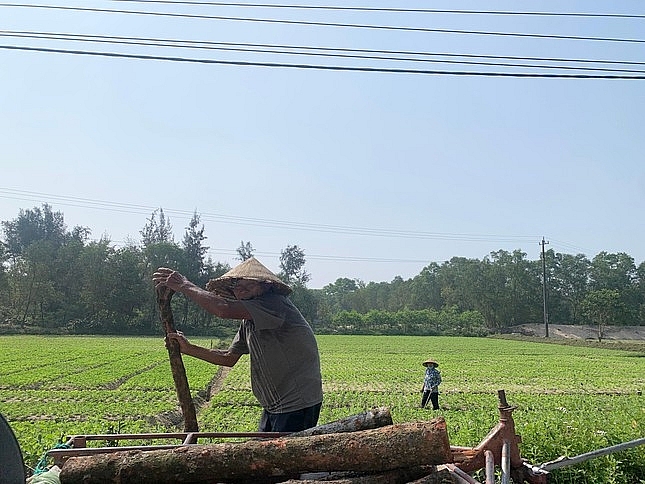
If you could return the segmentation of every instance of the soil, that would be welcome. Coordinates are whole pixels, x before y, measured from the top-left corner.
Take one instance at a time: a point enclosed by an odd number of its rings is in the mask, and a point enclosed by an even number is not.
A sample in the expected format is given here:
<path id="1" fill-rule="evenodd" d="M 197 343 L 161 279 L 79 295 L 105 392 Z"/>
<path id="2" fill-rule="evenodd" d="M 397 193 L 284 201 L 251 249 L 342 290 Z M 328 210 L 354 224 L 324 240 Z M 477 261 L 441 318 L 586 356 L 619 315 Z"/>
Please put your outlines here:
<path id="1" fill-rule="evenodd" d="M 598 327 L 589 325 L 571 325 L 549 324 L 549 338 L 557 338 L 598 341 Z M 602 340 L 615 341 L 645 341 L 645 326 L 604 326 L 603 331 Z M 515 326 L 511 328 L 511 332 L 526 336 L 545 337 L 545 327 L 543 323 L 532 323 Z"/>

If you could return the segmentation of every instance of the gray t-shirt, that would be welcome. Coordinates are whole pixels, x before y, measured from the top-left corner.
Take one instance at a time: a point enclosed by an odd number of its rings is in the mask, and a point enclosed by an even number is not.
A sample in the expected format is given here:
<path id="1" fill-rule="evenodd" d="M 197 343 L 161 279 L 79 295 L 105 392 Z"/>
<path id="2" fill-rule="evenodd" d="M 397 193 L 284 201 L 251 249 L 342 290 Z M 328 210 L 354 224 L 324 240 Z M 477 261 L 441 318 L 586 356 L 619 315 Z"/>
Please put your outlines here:
<path id="1" fill-rule="evenodd" d="M 311 328 L 299 311 L 286 296 L 270 293 L 251 299 L 241 301 L 252 316 L 252 320 L 243 320 L 234 339 L 229 348 L 231 352 L 250 355 L 252 391 L 264 409 L 273 413 L 284 413 L 303 409 L 322 402 L 322 382 L 318 349 L 316 340 Z"/>

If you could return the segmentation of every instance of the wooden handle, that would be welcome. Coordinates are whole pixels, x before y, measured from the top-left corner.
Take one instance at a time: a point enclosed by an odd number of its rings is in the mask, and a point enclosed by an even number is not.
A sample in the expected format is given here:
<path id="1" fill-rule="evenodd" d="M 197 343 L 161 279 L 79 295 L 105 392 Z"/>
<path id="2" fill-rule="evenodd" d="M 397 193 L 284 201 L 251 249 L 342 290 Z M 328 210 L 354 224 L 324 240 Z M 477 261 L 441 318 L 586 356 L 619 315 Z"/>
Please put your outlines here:
<path id="1" fill-rule="evenodd" d="M 166 347 L 168 351 L 171 369 L 176 391 L 184 420 L 184 431 L 189 432 L 198 432 L 198 426 L 196 413 L 187 378 L 179 346 L 176 340 L 172 339 L 166 338 Z M 156 289 L 157 301 L 160 312 L 160 318 L 163 325 L 165 334 L 177 332 L 174 326 L 174 319 L 171 307 L 171 300 L 175 290 L 162 286 Z"/>

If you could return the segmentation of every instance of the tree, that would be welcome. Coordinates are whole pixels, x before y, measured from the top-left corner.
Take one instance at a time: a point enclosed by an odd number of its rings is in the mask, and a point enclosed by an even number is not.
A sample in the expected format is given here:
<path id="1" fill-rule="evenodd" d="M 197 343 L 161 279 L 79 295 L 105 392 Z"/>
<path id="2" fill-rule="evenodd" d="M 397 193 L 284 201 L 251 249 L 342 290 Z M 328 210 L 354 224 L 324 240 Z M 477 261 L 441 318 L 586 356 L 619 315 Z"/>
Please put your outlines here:
<path id="1" fill-rule="evenodd" d="M 144 247 L 157 243 L 170 242 L 174 242 L 174 238 L 172 234 L 172 226 L 169 219 L 166 218 L 162 208 L 160 208 L 153 211 L 140 233 L 142 237 L 142 243 Z M 157 222 L 157 215 L 159 220 Z"/>
<path id="2" fill-rule="evenodd" d="M 0 321 L 4 321 L 9 319 L 10 313 L 9 309 L 10 305 L 10 279 L 8 269 L 8 261 L 9 257 L 6 246 L 3 242 L 0 241 Z"/>
<path id="3" fill-rule="evenodd" d="M 590 285 L 593 290 L 607 289 L 618 291 L 620 297 L 622 312 L 621 316 L 616 319 L 616 323 L 625 325 L 636 324 L 638 320 L 639 302 L 637 285 L 638 279 L 637 272 L 633 258 L 625 253 L 617 253 L 613 254 L 602 251 L 593 258 L 591 266 Z"/>
<path id="4" fill-rule="evenodd" d="M 304 268 L 305 263 L 306 263 L 304 251 L 296 245 L 292 246 L 288 246 L 281 252 L 280 261 L 280 274 L 278 275 L 287 285 L 299 285 L 306 286 L 306 284 L 310 279 L 310 275 Z"/>
<path id="5" fill-rule="evenodd" d="M 645 324 L 645 262 L 642 262 L 637 269 L 637 273 L 638 281 L 637 286 L 638 308 L 639 306 L 638 315 L 638 321 L 641 325 Z"/>
<path id="6" fill-rule="evenodd" d="M 583 253 L 575 255 L 556 253 L 552 250 L 546 251 L 547 270 L 549 318 L 553 323 L 568 324 L 579 324 L 581 321 L 582 303 L 589 289 L 591 263 Z"/>
<path id="7" fill-rule="evenodd" d="M 415 276 L 412 280 L 409 286 L 409 307 L 412 309 L 421 309 L 432 308 L 438 310 L 442 308 L 443 304 L 443 299 L 441 295 L 441 286 L 439 281 L 440 267 L 436 262 L 432 262 L 427 266 L 423 268 L 419 275 Z"/>
<path id="8" fill-rule="evenodd" d="M 30 322 L 51 326 L 60 324 L 60 320 L 65 314 L 65 309 L 76 302 L 76 298 L 67 299 L 72 287 L 76 285 L 75 260 L 89 233 L 89 229 L 76 226 L 72 232 L 67 232 L 62 212 L 54 212 L 50 205 L 44 204 L 29 210 L 21 210 L 15 220 L 2 222 L 5 239 L 4 245 L 8 271 L 11 275 L 10 296 L 11 318 L 24 324 Z"/>
<path id="9" fill-rule="evenodd" d="M 47 241 L 53 249 L 62 245 L 67 238 L 67 231 L 62 212 L 53 212 L 51 206 L 43 203 L 42 208 L 34 207 L 34 209 L 20 210 L 18 216 L 15 220 L 2 222 L 3 230 L 5 234 L 5 245 L 8 252 L 14 259 L 23 255 L 30 245 L 36 242 Z"/>
<path id="10" fill-rule="evenodd" d="M 238 257 L 239 260 L 244 261 L 249 259 L 253 257 L 253 253 L 255 250 L 252 245 L 251 242 L 247 242 L 241 241 L 240 245 L 237 249 Z"/>
<path id="11" fill-rule="evenodd" d="M 491 262 L 486 265 L 487 287 L 494 289 L 489 292 L 493 297 L 491 304 L 496 314 L 496 318 L 501 326 L 506 326 L 539 320 L 542 307 L 541 301 L 540 272 L 537 263 L 528 261 L 524 252 L 516 250 L 511 253 L 503 250 L 491 252 L 489 257 L 485 258 L 485 262 Z"/>
<path id="12" fill-rule="evenodd" d="M 583 302 L 583 309 L 589 318 L 597 324 L 598 330 L 598 342 L 602 341 L 605 326 L 616 321 L 622 311 L 622 304 L 620 300 L 620 294 L 618 290 L 600 289 L 588 293 Z"/>
<path id="13" fill-rule="evenodd" d="M 204 278 L 204 257 L 208 250 L 208 247 L 203 245 L 205 238 L 203 225 L 199 228 L 200 217 L 195 211 L 186 229 L 182 244 L 185 254 L 183 266 L 178 269 L 187 277 L 198 285 L 203 287 L 208 282 Z M 185 325 L 189 317 L 189 311 L 192 306 L 197 311 L 197 307 L 189 302 L 188 298 L 184 298 L 184 302 L 181 320 Z"/>
<path id="14" fill-rule="evenodd" d="M 114 320 L 123 328 L 136 333 L 144 332 L 148 322 L 140 317 L 147 299 L 152 291 L 152 285 L 146 274 L 144 257 L 140 248 L 132 244 L 114 251 L 109 257 L 108 266 L 110 270 L 109 289 L 105 294 L 106 304 Z"/>
<path id="15" fill-rule="evenodd" d="M 344 278 L 339 278 L 334 282 L 323 287 L 318 293 L 319 304 L 318 305 L 318 317 L 325 322 L 329 323 L 333 315 L 343 310 L 349 310 L 352 306 L 349 296 L 355 292 L 358 288 L 358 281 L 354 279 Z"/>
<path id="16" fill-rule="evenodd" d="M 185 266 L 185 261 L 186 257 L 185 252 L 179 245 L 174 242 L 157 242 L 144 247 L 143 252 L 145 263 L 145 268 L 144 277 L 146 281 L 151 281 L 152 274 L 158 267 L 167 267 L 180 269 Z M 150 328 L 157 328 L 158 319 L 157 310 L 156 295 L 152 284 L 148 282 L 150 284 L 146 303 L 147 311 L 146 317 L 150 325 Z M 179 301 L 179 297 L 175 301 Z"/>

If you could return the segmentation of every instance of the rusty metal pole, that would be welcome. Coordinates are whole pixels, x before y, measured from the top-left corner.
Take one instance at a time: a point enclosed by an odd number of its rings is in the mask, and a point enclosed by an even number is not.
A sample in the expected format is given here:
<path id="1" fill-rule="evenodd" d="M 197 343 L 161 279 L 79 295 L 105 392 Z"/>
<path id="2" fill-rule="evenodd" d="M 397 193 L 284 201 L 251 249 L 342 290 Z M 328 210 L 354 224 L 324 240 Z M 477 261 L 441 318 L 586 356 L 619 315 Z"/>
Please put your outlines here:
<path id="1" fill-rule="evenodd" d="M 495 465 L 493 452 L 487 449 L 484 454 L 485 454 L 485 459 L 486 467 L 485 471 L 486 475 L 486 479 L 485 484 L 495 484 Z"/>
<path id="2" fill-rule="evenodd" d="M 501 456 L 501 484 L 509 484 L 511 467 L 510 460 L 510 442 L 506 438 L 503 442 Z"/>

